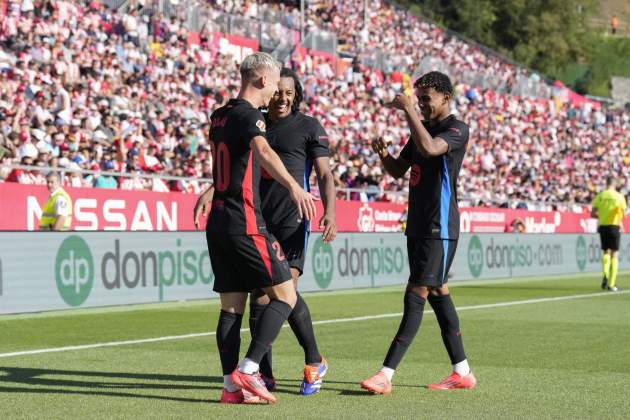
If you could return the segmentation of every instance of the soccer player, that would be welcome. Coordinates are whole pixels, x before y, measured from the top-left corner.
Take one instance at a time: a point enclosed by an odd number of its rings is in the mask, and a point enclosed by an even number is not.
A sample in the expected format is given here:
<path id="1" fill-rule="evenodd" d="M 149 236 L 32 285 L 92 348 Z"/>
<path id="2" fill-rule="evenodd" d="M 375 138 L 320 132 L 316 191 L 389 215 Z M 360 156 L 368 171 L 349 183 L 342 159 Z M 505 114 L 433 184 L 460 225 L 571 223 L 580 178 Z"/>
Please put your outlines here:
<path id="1" fill-rule="evenodd" d="M 623 195 L 616 191 L 615 179 L 608 176 L 605 190 L 597 194 L 592 204 L 591 217 L 598 217 L 598 231 L 601 239 L 603 277 L 601 285 L 602 289 L 613 291 L 619 291 L 616 285 L 616 281 L 618 270 L 618 253 L 620 242 L 620 227 L 623 221 L 625 211 L 627 207 L 626 201 Z"/>
<path id="2" fill-rule="evenodd" d="M 459 232 L 459 218 L 457 198 L 457 180 L 465 153 L 468 140 L 468 126 L 450 114 L 450 103 L 453 91 L 451 82 L 447 75 L 437 72 L 431 72 L 424 75 L 415 82 L 414 87 L 423 119 L 418 115 L 412 98 L 398 94 L 389 106 L 404 111 L 412 135 L 397 159 L 392 157 L 382 139 L 375 140 L 372 145 L 388 173 L 396 178 L 402 178 L 410 167 L 408 219 L 406 229 L 410 274 L 404 297 L 404 313 L 398 330 L 391 344 L 380 371 L 361 383 L 362 388 L 378 394 L 390 394 L 392 387 L 392 376 L 419 329 L 426 301 L 432 306 L 440 327 L 443 341 L 451 361 L 453 372 L 440 383 L 427 385 L 431 389 L 475 388 L 476 380 L 469 367 L 465 353 L 457 314 L 449 293 L 447 276 L 455 254 Z"/>
<path id="3" fill-rule="evenodd" d="M 243 403 L 245 391 L 271 403 L 277 400 L 266 388 L 258 374 L 260 360 L 269 349 L 295 305 L 297 298 L 288 263 L 278 241 L 267 231 L 260 207 L 259 184 L 261 166 L 289 191 L 289 198 L 295 202 L 300 217 L 310 220 L 315 214 L 314 198 L 294 180 L 265 139 L 266 123 L 258 108 L 267 106 L 277 89 L 280 73 L 280 64 L 267 53 L 256 53 L 244 58 L 240 68 L 242 87 L 237 97 L 211 114 L 210 144 L 213 156 L 213 171 L 214 191 L 209 189 L 204 194 L 212 194 L 212 206 L 206 229 L 206 234 L 212 267 L 215 275 L 213 290 L 220 294 L 221 308 L 216 337 L 224 376 L 224 387 L 220 402 L 229 403 Z M 239 365 L 240 329 L 248 292 L 260 288 L 271 298 L 261 315 L 245 358 Z"/>
<path id="4" fill-rule="evenodd" d="M 299 106 L 303 98 L 302 87 L 298 77 L 292 70 L 283 67 L 277 93 L 272 98 L 268 107 L 266 137 L 270 145 L 278 154 L 286 168 L 296 181 L 309 190 L 309 176 L 314 165 L 324 205 L 324 213 L 319 223 L 323 231 L 322 238 L 324 242 L 331 242 L 336 236 L 335 209 L 336 195 L 333 176 L 329 164 L 328 136 L 319 122 L 315 119 L 305 115 L 299 111 Z M 299 276 L 303 273 L 306 251 L 310 230 L 310 223 L 299 216 L 297 207 L 289 198 L 289 191 L 263 171 L 260 188 L 262 200 L 262 213 L 268 229 L 278 240 L 287 258 L 296 288 Z M 302 383 L 300 389 L 301 395 L 310 395 L 319 392 L 328 365 L 318 350 L 308 306 L 298 292 L 296 306 L 288 319 L 289 324 L 303 349 L 305 354 L 305 364 Z M 255 291 L 250 302 L 250 331 L 255 331 L 257 320 L 269 302 L 269 297 L 260 291 Z M 275 388 L 271 363 L 271 349 L 263 358 L 260 365 L 260 373 L 270 392 Z"/>

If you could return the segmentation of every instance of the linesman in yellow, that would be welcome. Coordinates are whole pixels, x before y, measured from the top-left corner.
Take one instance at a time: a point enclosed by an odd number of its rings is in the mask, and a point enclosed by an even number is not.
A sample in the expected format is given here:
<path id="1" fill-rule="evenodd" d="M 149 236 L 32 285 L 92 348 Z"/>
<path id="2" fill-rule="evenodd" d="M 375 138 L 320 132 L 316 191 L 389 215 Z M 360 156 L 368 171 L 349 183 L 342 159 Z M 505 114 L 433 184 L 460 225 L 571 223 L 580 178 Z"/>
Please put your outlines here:
<path id="1" fill-rule="evenodd" d="M 598 218 L 598 231 L 600 235 L 602 251 L 603 251 L 602 260 L 603 271 L 602 288 L 611 291 L 617 291 L 616 282 L 618 270 L 618 253 L 620 242 L 621 228 L 627 204 L 624 196 L 616 190 L 615 179 L 610 176 L 607 180 L 607 188 L 596 195 L 592 205 L 591 216 Z"/>
<path id="2" fill-rule="evenodd" d="M 61 186 L 61 181 L 59 175 L 54 172 L 50 172 L 46 177 L 47 187 L 50 193 L 50 195 L 44 206 L 40 222 L 40 230 L 59 231 L 66 231 L 70 229 L 72 218 L 72 201 L 69 195 Z"/>

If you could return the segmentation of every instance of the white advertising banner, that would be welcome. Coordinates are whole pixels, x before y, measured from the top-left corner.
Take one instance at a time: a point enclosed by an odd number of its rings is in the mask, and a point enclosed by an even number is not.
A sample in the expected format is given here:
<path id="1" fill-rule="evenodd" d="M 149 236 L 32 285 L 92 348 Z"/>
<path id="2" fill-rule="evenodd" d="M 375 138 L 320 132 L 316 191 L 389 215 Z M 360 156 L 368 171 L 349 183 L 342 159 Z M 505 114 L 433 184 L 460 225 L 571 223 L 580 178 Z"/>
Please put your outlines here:
<path id="1" fill-rule="evenodd" d="M 40 232 L 0 232 L 0 314 L 31 312 L 89 307 L 212 298 L 217 296 L 212 290 L 214 278 L 203 232 L 74 232 L 62 233 Z M 464 234 L 460 239 L 451 272 L 451 281 L 592 272 L 600 270 L 600 251 L 598 235 L 544 234 L 513 235 L 509 234 Z M 409 275 L 405 237 L 399 233 L 348 233 L 339 235 L 332 244 L 323 244 L 318 233 L 312 235 L 307 254 L 305 268 L 299 287 L 301 291 L 311 291 L 374 287 L 406 283 Z M 620 253 L 620 269 L 630 269 L 630 238 L 623 238 Z"/>

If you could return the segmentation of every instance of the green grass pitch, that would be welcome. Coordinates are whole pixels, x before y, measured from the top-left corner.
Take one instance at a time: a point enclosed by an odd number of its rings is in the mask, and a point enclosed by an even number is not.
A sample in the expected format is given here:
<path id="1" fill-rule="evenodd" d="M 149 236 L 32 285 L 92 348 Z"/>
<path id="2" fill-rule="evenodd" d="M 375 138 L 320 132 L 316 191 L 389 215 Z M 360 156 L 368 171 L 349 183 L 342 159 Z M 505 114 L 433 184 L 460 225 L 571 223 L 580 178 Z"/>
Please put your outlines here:
<path id="1" fill-rule="evenodd" d="M 298 395 L 304 356 L 289 328 L 284 328 L 274 346 L 275 375 L 279 379 L 276 406 L 225 406 L 218 403 L 223 381 L 213 335 L 192 338 L 45 353 L 7 356 L 11 352 L 216 331 L 218 308 L 217 301 L 188 302 L 0 317 L 0 416 L 5 419 L 24 418 L 390 418 L 628 418 L 630 410 L 630 293 L 600 293 L 598 275 L 546 279 L 453 284 L 452 296 L 460 311 L 461 327 L 468 358 L 479 381 L 477 389 L 444 392 L 427 390 L 424 385 L 441 379 L 451 371 L 434 315 L 426 312 L 423 325 L 394 378 L 394 390 L 390 396 L 372 396 L 360 389 L 357 383 L 379 369 L 400 318 L 396 316 L 346 322 L 319 323 L 315 327 L 320 349 L 331 364 L 320 394 L 308 397 Z M 403 286 L 392 288 L 305 294 L 315 321 L 401 313 Z M 543 298 L 583 295 L 595 295 L 576 299 L 534 301 Z M 630 275 L 624 273 L 619 280 L 621 287 L 630 283 Z M 243 332 L 242 354 L 249 342 L 249 333 Z M 522 303 L 497 306 L 493 304 L 516 301 Z"/>

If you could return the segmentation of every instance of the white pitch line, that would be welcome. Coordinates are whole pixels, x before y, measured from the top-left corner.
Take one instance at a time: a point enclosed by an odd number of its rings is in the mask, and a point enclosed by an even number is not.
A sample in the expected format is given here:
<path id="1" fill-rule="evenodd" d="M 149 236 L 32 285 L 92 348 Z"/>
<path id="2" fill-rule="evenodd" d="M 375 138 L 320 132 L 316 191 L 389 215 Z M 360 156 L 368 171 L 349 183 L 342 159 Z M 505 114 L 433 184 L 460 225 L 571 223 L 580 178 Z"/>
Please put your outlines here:
<path id="1" fill-rule="evenodd" d="M 12 357 L 37 354 L 69 351 L 139 344 L 167 341 L 210 336 L 214 336 L 217 332 L 206 332 L 202 333 L 196 333 L 141 339 L 118 341 L 71 346 L 4 353 L 0 353 L 0 358 Z M 463 306 L 457 308 L 458 312 L 470 310 L 496 308 L 559 301 L 572 300 L 605 296 L 612 296 L 621 294 L 630 293 L 630 290 L 616 292 L 604 292 L 532 299 L 502 302 L 486 304 Z M 402 313 L 389 313 L 385 314 L 344 318 L 314 321 L 313 325 L 335 324 L 339 323 L 352 322 L 398 317 L 402 316 Z M 248 332 L 249 328 L 243 328 L 240 332 Z M 433 311 L 427 309 L 426 313 L 432 313 Z M 289 326 L 285 324 L 283 328 Z"/>

